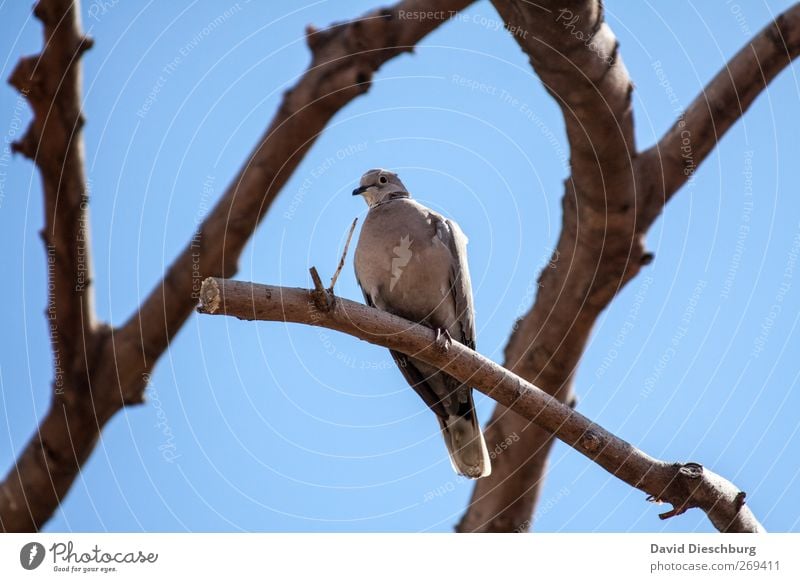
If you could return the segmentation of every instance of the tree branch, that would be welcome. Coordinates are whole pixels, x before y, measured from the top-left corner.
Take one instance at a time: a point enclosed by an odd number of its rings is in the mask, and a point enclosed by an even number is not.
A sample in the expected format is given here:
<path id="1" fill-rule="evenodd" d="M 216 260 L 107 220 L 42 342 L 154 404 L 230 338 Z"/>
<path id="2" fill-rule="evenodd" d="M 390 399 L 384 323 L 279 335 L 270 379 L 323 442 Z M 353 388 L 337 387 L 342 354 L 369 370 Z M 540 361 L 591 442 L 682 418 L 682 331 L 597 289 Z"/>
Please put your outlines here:
<path id="1" fill-rule="evenodd" d="M 763 29 L 744 47 L 738 52 L 693 101 L 675 123 L 655 145 L 643 153 L 639 161 L 639 172 L 652 176 L 654 187 L 650 189 L 657 198 L 645 206 L 646 211 L 657 215 L 665 202 L 687 181 L 734 123 L 742 116 L 771 81 L 800 54 L 800 3 L 788 9 Z M 644 220 L 652 220 L 649 213 Z"/>
<path id="2" fill-rule="evenodd" d="M 353 21 L 336 24 L 321 31 L 309 26 L 306 39 L 312 54 L 312 63 L 296 85 L 287 91 L 273 121 L 217 205 L 137 311 L 120 329 L 112 330 L 94 323 L 90 274 L 87 207 L 83 159 L 79 57 L 92 43 L 81 34 L 78 0 L 41 0 L 33 10 L 45 27 L 45 47 L 40 56 L 22 58 L 9 81 L 27 96 L 34 110 L 34 122 L 14 150 L 34 159 L 42 174 L 46 203 L 46 227 L 43 233 L 53 269 L 51 284 L 56 285 L 48 303 L 56 315 L 54 343 L 56 386 L 53 402 L 32 438 L 0 485 L 0 531 L 37 531 L 52 515 L 95 445 L 104 424 L 125 405 L 143 402 L 148 374 L 192 312 L 198 292 L 198 275 L 233 275 L 244 246 L 295 168 L 334 114 L 352 100 L 368 90 L 373 74 L 387 61 L 406 51 L 447 19 L 401 19 L 401 14 L 435 10 L 451 15 L 469 5 L 473 0 L 404 0 L 388 8 L 377 10 Z"/>
<path id="3" fill-rule="evenodd" d="M 405 0 L 391 7 L 373 11 L 360 18 L 319 30 L 309 26 L 307 30 L 307 42 L 312 54 L 311 64 L 297 84 L 286 92 L 274 119 L 236 177 L 190 241 L 137 311 L 115 336 L 115 341 L 122 350 L 124 363 L 119 367 L 123 389 L 134 397 L 143 394 L 145 376 L 193 310 L 200 280 L 205 276 L 229 277 L 238 271 L 238 260 L 248 240 L 293 172 L 333 115 L 355 98 L 367 92 L 374 73 L 388 60 L 405 52 L 411 52 L 415 44 L 442 23 L 442 19 L 409 19 L 398 16 L 423 10 L 455 13 L 471 4 L 472 0 L 438 0 L 434 3 L 417 0 Z"/>
<path id="4" fill-rule="evenodd" d="M 660 515 L 663 520 L 695 507 L 702 509 L 717 529 L 723 532 L 761 532 L 765 531 L 744 501 L 745 494 L 728 481 L 696 463 L 669 463 L 652 458 L 513 373 L 457 342 L 445 347 L 437 341 L 435 331 L 383 311 L 334 296 L 327 309 L 321 309 L 314 297 L 319 291 L 264 285 L 209 277 L 202 284 L 198 309 L 201 313 L 233 316 L 245 320 L 276 321 L 306 324 L 342 332 L 377 345 L 412 355 L 469 384 L 558 438 L 626 483 L 649 494 L 651 499 L 672 504 L 674 509 Z"/>
<path id="5" fill-rule="evenodd" d="M 532 4 L 523 0 L 492 0 L 525 53 L 540 78 L 563 110 L 571 151 L 571 176 L 566 182 L 562 230 L 550 264 L 540 273 L 539 291 L 532 309 L 519 320 L 506 348 L 506 366 L 564 402 L 572 401 L 572 378 L 597 317 L 626 283 L 655 258 L 644 248 L 644 236 L 673 193 L 688 179 L 682 149 L 685 128 L 691 132 L 692 170 L 697 168 L 727 129 L 739 118 L 760 92 L 800 52 L 800 6 L 789 8 L 734 57 L 657 145 L 638 156 L 633 138 L 631 98 L 633 86 L 619 55 L 617 40 L 603 18 L 602 4 L 597 0 L 540 1 Z M 490 478 L 477 481 L 470 506 L 458 527 L 459 531 L 524 531 L 530 527 L 552 440 L 549 434 L 498 405 L 486 430 L 489 448 L 517 432 L 521 440 L 499 458 Z"/>
<path id="6" fill-rule="evenodd" d="M 618 41 L 604 20 L 602 7 L 597 0 L 545 1 L 532 3 L 521 0 L 493 0 L 494 5 L 529 59 L 540 79 L 562 109 L 570 145 L 572 175 L 565 182 L 561 233 L 549 265 L 541 271 L 536 299 L 530 311 L 517 322 L 505 350 L 505 366 L 563 402 L 572 402 L 572 379 L 598 314 L 608 305 L 620 288 L 653 258 L 643 247 L 644 226 L 636 221 L 637 186 L 632 164 L 635 154 L 631 99 L 632 84 L 618 51 Z M 521 440 L 495 460 L 491 477 L 477 481 L 469 508 L 458 526 L 459 531 L 509 532 L 528 530 L 552 443 L 552 434 L 498 405 L 485 432 L 489 449 L 516 433 Z"/>
<path id="7" fill-rule="evenodd" d="M 84 171 L 83 116 L 81 109 L 81 55 L 92 46 L 92 41 L 82 33 L 77 7 L 69 0 L 38 2 L 33 13 L 44 25 L 44 48 L 40 54 L 22 58 L 8 80 L 28 101 L 33 111 L 33 119 L 22 138 L 12 144 L 13 150 L 33 160 L 40 172 L 44 196 L 45 226 L 40 233 L 45 246 L 48 268 L 48 308 L 46 314 L 51 326 L 55 361 L 68 371 L 82 370 L 85 356 L 84 347 L 86 339 L 90 343 L 96 328 L 88 231 L 88 193 Z M 78 378 L 70 378 L 71 386 Z"/>
<path id="8" fill-rule="evenodd" d="M 86 370 L 97 365 L 107 336 L 107 327 L 96 322 L 93 298 L 91 255 L 89 238 L 88 193 L 84 171 L 83 116 L 81 110 L 81 57 L 93 42 L 82 33 L 78 5 L 70 0 L 49 0 L 36 3 L 33 14 L 44 24 L 44 47 L 40 54 L 22 58 L 8 80 L 28 101 L 33 111 L 33 118 L 23 137 L 12 145 L 13 150 L 33 160 L 41 176 L 44 199 L 44 226 L 41 236 L 45 245 L 48 283 L 46 316 L 54 361 L 54 377 L 50 408 L 37 430 L 0 486 L 0 530 L 15 531 L 36 527 L 50 514 L 71 485 L 79 468 L 96 441 L 102 414 L 94 409 L 95 389 Z"/>

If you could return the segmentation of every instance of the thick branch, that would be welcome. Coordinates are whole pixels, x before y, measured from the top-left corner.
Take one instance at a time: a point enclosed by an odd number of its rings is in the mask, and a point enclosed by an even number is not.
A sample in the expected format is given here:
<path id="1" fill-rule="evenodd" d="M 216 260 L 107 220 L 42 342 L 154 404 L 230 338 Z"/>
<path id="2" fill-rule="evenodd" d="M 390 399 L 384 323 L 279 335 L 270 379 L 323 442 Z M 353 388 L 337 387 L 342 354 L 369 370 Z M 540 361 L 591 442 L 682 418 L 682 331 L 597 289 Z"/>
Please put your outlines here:
<path id="1" fill-rule="evenodd" d="M 632 84 L 619 56 L 617 40 L 603 19 L 602 4 L 596 0 L 547 1 L 531 3 L 520 0 L 492 0 L 508 25 L 516 28 L 515 36 L 548 90 L 562 107 L 570 143 L 572 177 L 566 182 L 562 231 L 550 265 L 541 272 L 539 293 L 532 309 L 519 321 L 506 349 L 506 365 L 563 401 L 571 401 L 571 380 L 597 317 L 619 290 L 654 258 L 644 247 L 644 236 L 669 199 L 716 145 L 719 138 L 739 118 L 760 92 L 800 52 L 800 6 L 790 8 L 754 38 L 709 85 L 658 144 L 638 157 L 634 146 L 631 102 Z M 521 441 L 500 458 L 490 479 L 477 482 L 470 507 L 459 525 L 459 531 L 520 531 L 528 528 L 544 475 L 551 442 L 549 435 L 498 406 L 486 431 L 490 447 L 517 432 Z M 691 135 L 688 167 L 683 146 L 686 135 Z"/>
<path id="2" fill-rule="evenodd" d="M 438 0 L 432 3 L 421 0 L 405 0 L 392 7 L 377 10 L 353 21 L 336 24 L 325 30 L 307 29 L 307 42 L 312 54 L 312 62 L 297 84 L 286 92 L 276 115 L 264 135 L 206 220 L 138 310 L 117 334 L 116 341 L 123 347 L 124 361 L 120 368 L 121 381 L 125 390 L 136 393 L 143 389 L 141 378 L 153 365 L 193 310 L 202 276 L 231 276 L 238 271 L 238 260 L 248 240 L 293 172 L 333 115 L 352 100 L 369 89 L 373 75 L 385 62 L 404 52 L 411 52 L 415 44 L 442 23 L 443 19 L 410 19 L 399 16 L 424 10 L 454 13 L 469 5 L 473 0 Z"/>
<path id="3" fill-rule="evenodd" d="M 40 57 L 22 58 L 9 81 L 27 96 L 34 110 L 34 123 L 15 149 L 34 159 L 42 173 L 46 202 L 45 242 L 55 255 L 54 271 L 56 316 L 56 385 L 66 383 L 30 441 L 0 486 L 0 531 L 35 531 L 51 516 L 91 452 L 104 424 L 124 405 L 142 402 L 148 374 L 193 310 L 198 291 L 198 275 L 233 275 L 243 248 L 279 192 L 332 116 L 350 101 L 368 90 L 373 75 L 385 61 L 412 49 L 417 42 L 447 19 L 400 17 L 407 14 L 429 11 L 452 14 L 471 4 L 472 0 L 405 0 L 351 22 L 336 24 L 325 30 L 308 29 L 307 38 L 313 62 L 295 86 L 287 91 L 272 123 L 214 209 L 134 315 L 123 327 L 111 333 L 104 326 L 92 334 L 94 323 L 91 306 L 89 253 L 80 115 L 80 74 L 77 57 L 91 44 L 80 32 L 78 1 L 67 0 L 41 0 L 34 10 L 45 26 L 45 49 Z"/>
<path id="4" fill-rule="evenodd" d="M 105 344 L 106 330 L 95 322 L 88 218 L 88 193 L 85 179 L 82 128 L 84 121 L 81 109 L 81 56 L 92 44 L 82 33 L 78 5 L 70 0 L 43 0 L 34 7 L 34 15 L 44 24 L 44 47 L 41 54 L 21 58 L 8 81 L 26 97 L 33 111 L 33 120 L 21 140 L 13 144 L 13 149 L 33 160 L 41 175 L 45 218 L 41 235 L 45 245 L 48 285 L 48 303 L 45 312 L 54 359 L 54 377 L 51 407 L 17 462 L 0 486 L 0 530 L 13 531 L 37 527 L 50 515 L 70 486 L 99 433 L 97 416 L 103 416 L 92 406 L 103 407 L 102 398 L 94 390 L 87 370 L 95 365 Z"/>
<path id="5" fill-rule="evenodd" d="M 82 33 L 77 5 L 70 0 L 52 0 L 36 4 L 34 13 L 44 24 L 44 48 L 41 54 L 22 58 L 8 80 L 28 101 L 33 111 L 33 118 L 23 137 L 12 145 L 14 150 L 33 160 L 40 171 L 44 195 L 45 225 L 41 233 L 47 255 L 49 286 L 49 301 L 53 309 L 47 317 L 53 322 L 57 335 L 55 346 L 63 359 L 78 360 L 63 362 L 68 366 L 82 363 L 82 336 L 94 328 L 94 315 L 88 233 L 88 194 L 84 170 L 83 117 L 81 109 L 81 57 L 93 42 Z"/>
<path id="6" fill-rule="evenodd" d="M 652 499 L 673 504 L 673 510 L 661 515 L 664 519 L 696 507 L 702 509 L 720 532 L 764 532 L 763 528 L 744 502 L 745 494 L 728 481 L 695 463 L 668 463 L 654 459 L 506 369 L 457 342 L 445 347 L 432 330 L 385 312 L 341 298 L 329 297 L 330 301 L 319 301 L 317 295 L 328 291 L 280 287 L 210 278 L 203 282 L 198 310 L 202 313 L 234 316 L 240 319 L 300 323 L 340 331 L 371 343 L 412 355 L 447 372 L 461 381 L 466 382 L 564 442 L 628 484 L 649 494 Z M 329 305 L 328 309 L 320 309 L 318 305 Z"/>
<path id="7" fill-rule="evenodd" d="M 762 30 L 730 60 L 695 99 L 660 141 L 641 156 L 639 172 L 652 176 L 655 199 L 646 208 L 657 215 L 663 205 L 690 177 L 732 125 L 740 118 L 771 81 L 800 54 L 800 4 L 796 4 L 780 15 Z M 645 220 L 652 220 L 648 214 Z"/>
<path id="8" fill-rule="evenodd" d="M 52 0 L 37 3 L 33 13 L 44 23 L 44 48 L 42 54 L 21 58 L 8 81 L 26 97 L 33 111 L 33 118 L 23 137 L 12 145 L 14 150 L 33 160 L 40 172 L 44 197 L 45 223 L 41 236 L 45 245 L 48 269 L 48 307 L 46 314 L 51 327 L 56 363 L 66 370 L 84 370 L 84 338 L 90 339 L 95 326 L 88 231 L 88 195 L 84 170 L 83 117 L 81 110 L 81 56 L 91 45 L 91 40 L 82 34 L 78 6 L 70 0 Z M 70 378 L 69 384 L 80 383 L 79 378 Z"/>
<path id="9" fill-rule="evenodd" d="M 547 0 L 534 3 L 523 0 L 492 0 L 507 26 L 518 32 L 514 36 L 547 90 L 561 107 L 570 145 L 572 177 L 578 190 L 602 212 L 609 196 L 631 195 L 631 159 L 635 154 L 631 95 L 634 88 L 618 50 L 618 41 L 604 19 L 602 4 L 591 0 Z M 617 192 L 619 185 L 624 187 L 622 192 Z"/>
<path id="10" fill-rule="evenodd" d="M 562 108 L 571 150 L 571 176 L 565 183 L 561 234 L 549 265 L 541 272 L 536 300 L 530 311 L 518 321 L 506 348 L 505 366 L 565 403 L 572 400 L 572 378 L 597 317 L 619 290 L 652 258 L 643 247 L 643 226 L 636 221 L 637 190 L 632 163 L 635 153 L 631 101 L 632 83 L 617 50 L 618 42 L 603 18 L 602 6 L 595 0 L 527 2 L 520 0 L 493 0 L 495 6 L 514 35 L 547 89 Z M 516 433 L 521 440 L 497 459 L 490 478 L 477 481 L 470 506 L 458 527 L 459 531 L 510 532 L 528 530 L 552 442 L 551 434 L 498 405 L 485 432 L 490 449 Z"/>

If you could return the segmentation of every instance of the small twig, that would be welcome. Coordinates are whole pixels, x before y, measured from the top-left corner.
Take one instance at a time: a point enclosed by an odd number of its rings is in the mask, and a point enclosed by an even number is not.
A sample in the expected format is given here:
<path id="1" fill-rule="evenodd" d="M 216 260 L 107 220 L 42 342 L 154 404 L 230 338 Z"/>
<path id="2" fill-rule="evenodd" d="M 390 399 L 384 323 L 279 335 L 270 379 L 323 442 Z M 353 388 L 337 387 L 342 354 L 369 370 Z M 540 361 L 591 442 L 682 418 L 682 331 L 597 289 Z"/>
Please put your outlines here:
<path id="1" fill-rule="evenodd" d="M 330 297 L 327 290 L 324 287 L 318 272 L 313 265 L 309 270 L 314 285 L 314 289 L 312 292 L 312 297 L 317 308 L 321 311 L 325 312 L 329 310 L 331 306 Z"/>
<path id="2" fill-rule="evenodd" d="M 315 291 L 319 293 L 324 293 L 325 290 L 318 272 L 313 265 L 309 270 L 312 278 L 313 284 L 314 282 Z"/>
<path id="3" fill-rule="evenodd" d="M 660 514 L 658 516 L 661 520 L 665 520 L 681 515 L 686 512 L 686 506 L 680 506 L 674 507 L 671 510 Z"/>
<path id="4" fill-rule="evenodd" d="M 320 275 L 313 265 L 309 270 L 314 286 L 314 290 L 312 294 L 315 304 L 320 311 L 329 311 L 333 305 L 334 297 L 334 287 L 345 262 L 346 257 L 351 239 L 358 220 L 356 216 L 351 226 L 344 249 L 336 270 L 331 280 L 330 288 L 326 289 L 323 285 Z"/>
<path id="5" fill-rule="evenodd" d="M 344 265 L 347 254 L 349 247 L 358 219 L 356 216 L 353 221 L 351 226 L 349 232 L 345 246 L 336 270 L 331 280 L 329 291 L 333 293 L 336 282 L 339 276 Z"/>

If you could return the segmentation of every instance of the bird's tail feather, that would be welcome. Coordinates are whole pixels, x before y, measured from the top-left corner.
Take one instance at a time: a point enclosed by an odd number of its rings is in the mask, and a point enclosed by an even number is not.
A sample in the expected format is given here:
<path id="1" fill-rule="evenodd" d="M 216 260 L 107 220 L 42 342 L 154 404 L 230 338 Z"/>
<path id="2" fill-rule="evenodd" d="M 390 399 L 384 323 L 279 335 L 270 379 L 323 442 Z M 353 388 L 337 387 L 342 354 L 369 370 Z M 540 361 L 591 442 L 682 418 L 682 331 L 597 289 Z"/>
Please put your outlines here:
<path id="1" fill-rule="evenodd" d="M 475 413 L 473 408 L 467 415 L 451 415 L 446 418 L 437 416 L 453 468 L 457 473 L 471 479 L 486 477 L 491 474 L 491 462 L 485 441 Z"/>

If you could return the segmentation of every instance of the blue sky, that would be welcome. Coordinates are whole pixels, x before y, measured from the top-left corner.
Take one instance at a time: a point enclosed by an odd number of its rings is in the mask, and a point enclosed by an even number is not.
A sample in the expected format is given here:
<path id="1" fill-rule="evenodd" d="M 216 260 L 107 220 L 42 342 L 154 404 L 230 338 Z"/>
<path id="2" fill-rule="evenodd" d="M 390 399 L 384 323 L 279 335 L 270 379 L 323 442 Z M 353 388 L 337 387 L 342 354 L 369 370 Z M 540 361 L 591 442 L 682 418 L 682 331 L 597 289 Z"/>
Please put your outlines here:
<path id="1" fill-rule="evenodd" d="M 465 507 L 472 486 L 452 473 L 433 416 L 406 384 L 385 351 L 343 335 L 305 327 L 192 316 L 154 372 L 146 403 L 114 417 L 48 531 L 450 531 Z M 671 203 L 647 237 L 656 259 L 625 289 L 599 320 L 576 379 L 580 411 L 657 458 L 699 461 L 748 491 L 748 501 L 770 531 L 800 531 L 799 339 L 800 287 L 800 207 L 797 202 L 798 80 L 791 68 L 777 78 Z M 378 74 L 370 91 L 338 113 L 294 174 L 244 253 L 238 279 L 306 287 L 310 264 L 332 275 L 351 220 L 367 209 L 349 194 L 364 170 L 378 166 L 394 168 L 420 201 L 456 219 L 468 236 L 480 351 L 498 362 L 514 320 L 531 306 L 538 272 L 546 263 L 560 228 L 560 197 L 569 153 L 560 113 L 488 2 L 478 2 L 459 18 L 441 27 L 411 54 L 392 60 Z M 288 14 L 274 3 L 205 1 L 172 3 L 84 2 L 84 25 L 97 41 L 84 60 L 87 165 L 99 316 L 117 325 L 125 321 L 190 236 L 207 208 L 223 191 L 272 117 L 281 96 L 308 64 L 303 28 L 351 18 L 377 6 L 370 1 L 300 3 Z M 606 11 L 635 84 L 636 133 L 640 149 L 651 145 L 730 57 L 789 2 L 609 2 Z M 29 160 L 3 156 L 0 162 L 0 232 L 5 280 L 0 289 L 0 398 L 0 467 L 8 469 L 47 408 L 52 371 L 45 322 L 45 256 L 37 233 L 43 224 L 40 182 Z M 536 524 L 539 531 L 711 531 L 705 516 L 696 510 L 664 523 L 643 496 L 559 442 L 554 450 Z M 19 56 L 39 51 L 42 34 L 26 3 L 5 1 L 1 8 L 0 56 L 5 79 Z M 2 148 L 30 119 L 27 107 L 5 83 L 0 88 Z M 336 288 L 345 297 L 361 300 L 349 263 Z M 478 394 L 478 411 L 485 422 L 494 403 Z"/>

